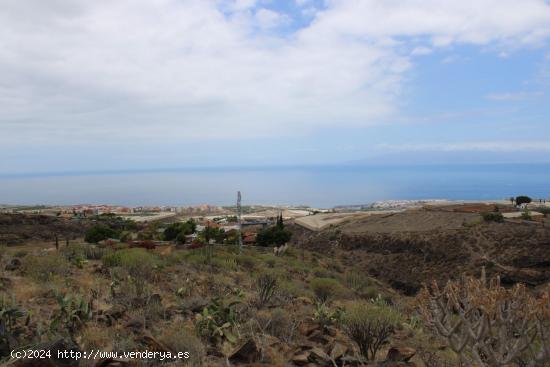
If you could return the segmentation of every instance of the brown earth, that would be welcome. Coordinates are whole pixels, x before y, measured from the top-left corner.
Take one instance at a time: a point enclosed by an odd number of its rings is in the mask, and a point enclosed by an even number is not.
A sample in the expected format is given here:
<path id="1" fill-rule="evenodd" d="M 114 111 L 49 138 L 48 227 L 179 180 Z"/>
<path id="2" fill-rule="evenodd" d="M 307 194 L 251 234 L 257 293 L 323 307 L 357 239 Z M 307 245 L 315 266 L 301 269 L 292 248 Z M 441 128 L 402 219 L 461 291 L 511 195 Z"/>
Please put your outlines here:
<path id="1" fill-rule="evenodd" d="M 550 228 L 537 223 L 521 222 L 488 223 L 483 222 L 480 215 L 472 213 L 464 213 L 430 210 L 415 210 L 384 216 L 375 216 L 352 220 L 317 233 L 311 232 L 301 228 L 293 228 L 295 235 L 294 241 L 310 250 L 314 250 L 342 258 L 345 264 L 359 266 L 365 273 L 387 283 L 407 295 L 414 295 L 420 288 L 422 283 L 435 280 L 441 283 L 457 278 L 462 274 L 478 275 L 482 267 L 486 267 L 488 275 L 500 275 L 504 283 L 510 284 L 522 282 L 534 287 L 547 283 L 550 278 Z"/>

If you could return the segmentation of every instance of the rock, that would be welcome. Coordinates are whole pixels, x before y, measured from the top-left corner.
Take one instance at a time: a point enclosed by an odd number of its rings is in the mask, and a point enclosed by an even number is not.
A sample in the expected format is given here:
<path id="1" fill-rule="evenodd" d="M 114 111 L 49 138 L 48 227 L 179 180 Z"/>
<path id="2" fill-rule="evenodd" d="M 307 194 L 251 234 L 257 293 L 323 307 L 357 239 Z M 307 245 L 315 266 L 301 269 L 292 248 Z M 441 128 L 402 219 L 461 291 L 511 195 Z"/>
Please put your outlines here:
<path id="1" fill-rule="evenodd" d="M 196 297 L 185 298 L 181 303 L 181 307 L 182 311 L 189 311 L 193 313 L 201 312 L 202 311 L 204 307 L 208 306 L 209 302 L 207 299 L 201 297 L 195 296 Z"/>
<path id="2" fill-rule="evenodd" d="M 335 342 L 330 352 L 330 357 L 334 360 L 336 360 L 344 356 L 348 350 L 348 347 L 338 342 Z"/>
<path id="3" fill-rule="evenodd" d="M 313 303 L 313 302 L 310 298 L 304 297 L 298 297 L 297 296 L 296 301 L 299 302 L 304 305 L 312 305 Z"/>
<path id="4" fill-rule="evenodd" d="M 8 271 L 14 271 L 20 268 L 22 263 L 20 262 L 22 261 L 17 258 L 14 258 L 6 265 L 5 270 Z"/>
<path id="5" fill-rule="evenodd" d="M 303 351 L 296 355 L 291 359 L 292 363 L 299 366 L 304 366 L 309 363 L 309 360 L 310 352 L 306 351 Z"/>
<path id="6" fill-rule="evenodd" d="M 257 361 L 261 358 L 261 354 L 260 349 L 254 339 L 249 339 L 243 343 L 239 346 L 232 352 L 228 358 L 230 362 L 237 363 L 253 363 Z"/>
<path id="7" fill-rule="evenodd" d="M 146 345 L 148 350 L 159 352 L 170 352 L 170 349 L 165 345 L 149 334 L 144 334 L 137 338 L 137 340 L 138 340 L 145 345 Z"/>
<path id="8" fill-rule="evenodd" d="M 114 320 L 117 320 L 121 318 L 127 310 L 125 306 L 119 304 L 115 304 L 109 309 L 104 312 L 105 316 Z"/>
<path id="9" fill-rule="evenodd" d="M 310 361 L 314 363 L 318 366 L 331 365 L 331 361 L 330 358 L 322 349 L 315 347 L 310 352 L 310 358 L 309 356 Z"/>
<path id="10" fill-rule="evenodd" d="M 398 361 L 407 362 L 416 354 L 416 350 L 414 348 L 408 347 L 391 347 L 388 352 L 386 358 L 387 361 Z"/>
<path id="11" fill-rule="evenodd" d="M 315 330 L 310 334 L 308 335 L 308 339 L 317 343 L 324 345 L 328 344 L 332 342 L 333 338 L 332 338 L 324 333 L 320 330 Z"/>
<path id="12" fill-rule="evenodd" d="M 125 325 L 126 328 L 130 328 L 132 329 L 139 330 L 143 328 L 144 326 L 142 321 L 137 319 L 130 319 Z"/>
<path id="13" fill-rule="evenodd" d="M 21 359 L 13 360 L 6 365 L 12 367 L 79 367 L 79 361 L 74 358 L 58 358 L 58 353 L 70 355 L 71 352 L 76 353 L 82 353 L 77 345 L 69 341 L 63 339 L 59 339 L 53 342 L 43 343 L 36 345 L 31 348 L 33 350 L 46 350 L 50 352 L 52 358 L 44 359 Z"/>
<path id="14" fill-rule="evenodd" d="M 301 335 L 308 336 L 312 334 L 315 330 L 318 330 L 319 326 L 315 324 L 305 323 L 306 322 L 302 323 L 298 326 L 298 331 Z"/>

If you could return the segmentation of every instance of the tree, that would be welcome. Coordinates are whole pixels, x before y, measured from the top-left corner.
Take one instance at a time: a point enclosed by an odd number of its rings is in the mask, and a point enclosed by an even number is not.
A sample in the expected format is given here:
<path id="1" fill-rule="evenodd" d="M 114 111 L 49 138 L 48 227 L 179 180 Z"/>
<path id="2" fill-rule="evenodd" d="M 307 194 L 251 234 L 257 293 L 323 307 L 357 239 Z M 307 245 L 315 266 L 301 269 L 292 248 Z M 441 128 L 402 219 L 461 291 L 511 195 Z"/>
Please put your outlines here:
<path id="1" fill-rule="evenodd" d="M 116 237 L 116 232 L 112 229 L 104 225 L 99 224 L 89 229 L 86 233 L 85 237 L 85 241 L 89 243 L 98 243 L 98 242 L 109 238 Z"/>
<path id="2" fill-rule="evenodd" d="M 276 225 L 271 227 L 264 229 L 258 232 L 257 236 L 256 241 L 260 246 L 282 245 L 290 241 L 292 233 L 284 228 L 280 227 Z"/>
<path id="3" fill-rule="evenodd" d="M 176 240 L 179 234 L 188 235 L 195 233 L 196 226 L 195 222 L 191 219 L 183 223 L 181 222 L 173 223 L 167 226 L 164 231 L 164 240 L 169 241 Z"/>
<path id="4" fill-rule="evenodd" d="M 532 199 L 528 196 L 517 196 L 515 199 L 516 205 L 520 206 L 520 205 L 524 204 L 528 204 L 532 202 Z"/>

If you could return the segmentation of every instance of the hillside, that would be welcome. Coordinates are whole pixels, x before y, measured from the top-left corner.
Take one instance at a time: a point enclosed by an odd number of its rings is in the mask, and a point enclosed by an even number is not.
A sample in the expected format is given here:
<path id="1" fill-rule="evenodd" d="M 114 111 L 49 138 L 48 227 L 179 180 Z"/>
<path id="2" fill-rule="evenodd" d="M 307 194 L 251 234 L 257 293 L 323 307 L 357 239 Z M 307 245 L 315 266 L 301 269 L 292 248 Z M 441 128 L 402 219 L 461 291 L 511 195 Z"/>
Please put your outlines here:
<path id="1" fill-rule="evenodd" d="M 489 275 L 500 275 L 504 282 L 510 284 L 522 282 L 534 287 L 544 284 L 550 279 L 550 225 L 537 223 L 507 221 L 503 223 L 484 222 L 479 214 L 421 209 L 386 215 L 376 215 L 351 219 L 319 232 L 311 232 L 295 226 L 295 241 L 309 250 L 314 250 L 342 259 L 346 265 L 357 266 L 370 275 L 386 282 L 404 294 L 415 295 L 422 283 L 434 279 L 442 283 L 449 279 L 458 278 L 461 273 L 476 274 L 485 266 Z"/>

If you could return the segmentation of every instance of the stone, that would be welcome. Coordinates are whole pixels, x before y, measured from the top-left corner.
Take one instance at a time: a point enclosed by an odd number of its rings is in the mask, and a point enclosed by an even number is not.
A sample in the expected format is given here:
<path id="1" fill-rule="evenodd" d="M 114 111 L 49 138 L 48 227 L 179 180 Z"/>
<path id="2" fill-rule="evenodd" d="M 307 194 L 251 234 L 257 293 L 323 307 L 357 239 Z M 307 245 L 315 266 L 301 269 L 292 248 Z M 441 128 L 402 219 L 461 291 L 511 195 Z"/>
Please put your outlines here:
<path id="1" fill-rule="evenodd" d="M 20 268 L 22 263 L 20 262 L 22 261 L 17 258 L 14 258 L 6 265 L 5 270 L 8 271 L 14 271 Z"/>
<path id="2" fill-rule="evenodd" d="M 387 361 L 394 361 L 407 362 L 416 354 L 416 350 L 414 348 L 408 347 L 391 347 L 388 351 L 386 358 Z"/>
<path id="3" fill-rule="evenodd" d="M 306 351 L 303 351 L 293 357 L 291 361 L 296 365 L 300 366 L 304 366 L 308 364 L 309 362 L 309 360 L 310 352 Z"/>
<path id="4" fill-rule="evenodd" d="M 348 347 L 338 342 L 335 342 L 330 352 L 330 357 L 334 360 L 336 360 L 344 356 L 348 350 Z"/>
<path id="5" fill-rule="evenodd" d="M 261 356 L 261 351 L 254 339 L 249 339 L 240 345 L 232 352 L 228 358 L 230 362 L 235 363 L 253 363 L 259 360 Z"/>

